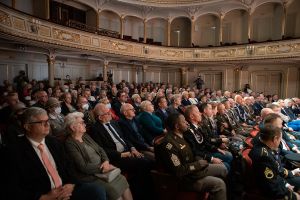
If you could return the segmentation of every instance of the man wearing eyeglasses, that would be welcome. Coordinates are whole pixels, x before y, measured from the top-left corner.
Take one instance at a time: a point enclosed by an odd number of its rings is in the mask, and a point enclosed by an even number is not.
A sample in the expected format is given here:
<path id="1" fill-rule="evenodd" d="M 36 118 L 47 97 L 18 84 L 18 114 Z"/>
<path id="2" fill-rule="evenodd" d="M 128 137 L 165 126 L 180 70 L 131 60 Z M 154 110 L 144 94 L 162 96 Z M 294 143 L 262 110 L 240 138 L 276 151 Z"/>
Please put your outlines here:
<path id="1" fill-rule="evenodd" d="M 137 150 L 141 152 L 151 160 L 155 160 L 154 151 L 154 147 L 146 143 L 139 123 L 136 119 L 135 109 L 134 108 L 131 104 L 127 103 L 126 103 L 121 106 L 121 112 L 122 116 L 118 123 L 120 127 L 124 134 L 124 137 L 128 139 L 137 149 Z"/>
<path id="2" fill-rule="evenodd" d="M 150 176 L 149 172 L 152 166 L 152 161 L 148 159 L 141 153 L 125 138 L 123 133 L 121 129 L 117 123 L 112 120 L 111 114 L 109 109 L 103 104 L 100 103 L 95 106 L 94 110 L 94 114 L 96 122 L 89 133 L 96 143 L 104 149 L 113 165 L 118 167 L 124 172 L 129 173 L 134 183 L 129 180 L 134 197 L 138 199 L 144 199 L 146 198 L 144 194 L 136 194 L 141 192 L 140 188 L 146 189 L 141 185 L 145 184 L 146 180 L 151 178 L 145 176 Z M 143 195 L 138 197 L 134 195 Z"/>
<path id="3" fill-rule="evenodd" d="M 9 146 L 5 157 L 8 160 L 5 162 L 7 172 L 6 177 L 4 177 L 7 196 L 7 199 L 20 199 L 31 200 L 36 199 L 43 200 L 58 199 L 62 200 L 73 199 L 96 199 L 94 200 L 106 199 L 104 189 L 96 185 L 90 184 L 73 184 L 68 177 L 67 170 L 66 160 L 62 145 L 55 139 L 48 136 L 50 130 L 48 114 L 43 108 L 33 107 L 26 110 L 23 114 L 23 126 L 25 130 L 25 136 L 18 138 L 16 144 Z"/>

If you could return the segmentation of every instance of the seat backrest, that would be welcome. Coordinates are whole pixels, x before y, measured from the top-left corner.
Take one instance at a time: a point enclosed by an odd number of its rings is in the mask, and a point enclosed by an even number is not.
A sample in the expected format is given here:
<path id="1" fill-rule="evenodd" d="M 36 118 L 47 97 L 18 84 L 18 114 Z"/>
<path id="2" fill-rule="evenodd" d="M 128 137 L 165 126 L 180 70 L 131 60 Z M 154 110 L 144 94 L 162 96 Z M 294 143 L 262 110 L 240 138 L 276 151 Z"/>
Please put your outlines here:
<path id="1" fill-rule="evenodd" d="M 252 149 L 253 148 L 252 139 L 254 138 L 250 137 L 247 137 L 244 141 L 247 147 L 247 148 Z"/>

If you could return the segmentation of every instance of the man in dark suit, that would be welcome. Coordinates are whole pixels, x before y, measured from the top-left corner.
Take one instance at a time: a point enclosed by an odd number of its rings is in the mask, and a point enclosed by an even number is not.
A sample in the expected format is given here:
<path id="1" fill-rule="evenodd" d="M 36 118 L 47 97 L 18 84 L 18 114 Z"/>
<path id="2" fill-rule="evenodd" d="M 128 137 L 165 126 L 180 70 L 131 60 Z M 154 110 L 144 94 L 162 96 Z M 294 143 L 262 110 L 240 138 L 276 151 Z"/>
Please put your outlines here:
<path id="1" fill-rule="evenodd" d="M 142 152 L 148 158 L 152 160 L 154 160 L 154 147 L 146 143 L 144 138 L 143 137 L 142 130 L 139 123 L 138 122 L 135 117 L 135 110 L 134 108 L 131 104 L 127 103 L 121 106 L 121 112 L 123 116 L 121 118 L 119 122 L 118 122 L 124 134 L 124 137 L 128 140 L 136 147 L 138 151 Z"/>
<path id="2" fill-rule="evenodd" d="M 23 125 L 26 131 L 25 136 L 18 138 L 17 143 L 8 147 L 5 156 L 7 177 L 4 177 L 7 197 L 7 199 L 24 199 L 33 200 L 38 199 L 42 200 L 59 199 L 106 199 L 104 189 L 99 186 L 92 184 L 73 184 L 68 175 L 67 170 L 66 160 L 62 145 L 53 138 L 48 136 L 50 128 L 49 123 L 49 119 L 45 110 L 37 107 L 28 108 L 24 113 L 24 118 Z"/>
<path id="3" fill-rule="evenodd" d="M 155 111 L 155 115 L 159 117 L 163 123 L 164 127 L 166 126 L 164 124 L 168 116 L 168 113 L 166 109 L 168 108 L 168 103 L 165 97 L 159 97 L 157 100 L 158 109 Z"/>
<path id="4" fill-rule="evenodd" d="M 94 140 L 97 143 L 104 149 L 108 156 L 112 164 L 120 168 L 124 172 L 129 172 L 131 180 L 129 180 L 133 194 L 136 199 L 146 199 L 145 194 L 142 194 L 140 190 L 141 185 L 150 184 L 145 181 L 149 181 L 150 177 L 150 170 L 152 167 L 152 161 L 144 157 L 144 155 L 137 150 L 125 137 L 118 124 L 112 120 L 111 114 L 109 109 L 103 104 L 99 103 L 94 109 L 94 113 L 96 121 L 89 134 Z"/>
<path id="5" fill-rule="evenodd" d="M 127 95 L 126 93 L 122 91 L 118 91 L 117 94 L 117 98 L 112 105 L 112 108 L 119 117 L 121 117 L 120 109 L 122 105 L 123 104 L 127 102 Z"/>

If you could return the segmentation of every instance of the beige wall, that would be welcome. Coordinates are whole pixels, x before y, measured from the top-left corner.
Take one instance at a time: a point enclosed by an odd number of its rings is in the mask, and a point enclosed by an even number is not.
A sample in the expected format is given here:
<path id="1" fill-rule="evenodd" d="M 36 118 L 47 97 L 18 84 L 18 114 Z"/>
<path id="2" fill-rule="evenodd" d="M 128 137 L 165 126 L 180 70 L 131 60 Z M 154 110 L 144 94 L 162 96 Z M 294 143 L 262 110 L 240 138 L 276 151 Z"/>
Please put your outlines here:
<path id="1" fill-rule="evenodd" d="M 148 66 L 145 78 L 145 81 L 162 82 L 168 82 L 174 85 L 180 86 L 181 81 L 186 81 L 191 86 L 193 86 L 193 82 L 200 73 L 203 77 L 205 83 L 204 87 L 209 87 L 216 89 L 230 90 L 230 91 L 242 89 L 245 84 L 249 83 L 252 89 L 260 92 L 264 92 L 272 94 L 279 90 L 279 96 L 288 97 L 300 96 L 300 65 L 272 64 L 249 64 L 246 66 L 217 64 L 213 65 L 196 65 L 192 67 L 185 66 L 186 72 L 182 80 L 182 76 L 181 66 L 175 64 L 171 66 Z M 0 51 L 0 84 L 6 79 L 11 80 L 18 74 L 19 70 L 27 70 L 30 79 L 44 80 L 48 78 L 48 66 L 46 56 L 39 54 L 11 52 Z M 87 58 L 65 58 L 57 57 L 55 64 L 55 78 L 59 78 L 64 79 L 66 75 L 70 75 L 71 79 L 75 80 L 79 77 L 86 79 L 91 79 L 96 78 L 103 69 L 103 61 L 92 60 Z M 118 63 L 110 62 L 108 68 L 114 75 L 112 80 L 117 83 L 123 80 L 131 82 L 135 81 L 139 83 L 143 82 L 143 75 L 142 66 L 123 63 Z"/>
<path id="2" fill-rule="evenodd" d="M 120 30 L 120 18 L 117 14 L 110 11 L 101 11 L 99 15 L 99 22 L 100 28 L 106 29 L 119 32 Z"/>

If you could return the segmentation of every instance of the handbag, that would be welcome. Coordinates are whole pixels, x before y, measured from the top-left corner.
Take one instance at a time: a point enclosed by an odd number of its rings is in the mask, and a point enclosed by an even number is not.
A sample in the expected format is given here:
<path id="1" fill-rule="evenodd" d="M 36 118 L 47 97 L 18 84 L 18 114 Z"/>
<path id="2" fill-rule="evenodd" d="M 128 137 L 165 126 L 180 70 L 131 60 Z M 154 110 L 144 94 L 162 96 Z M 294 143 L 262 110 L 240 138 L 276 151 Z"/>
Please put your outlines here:
<path id="1" fill-rule="evenodd" d="M 121 170 L 119 168 L 115 168 L 110 171 L 105 173 L 99 173 L 95 174 L 95 176 L 108 183 L 112 182 L 117 176 L 121 174 Z"/>

